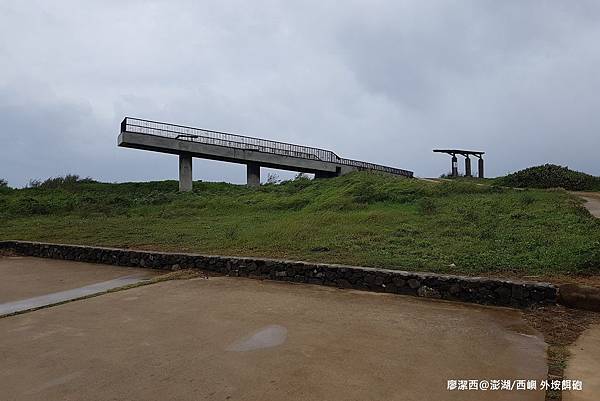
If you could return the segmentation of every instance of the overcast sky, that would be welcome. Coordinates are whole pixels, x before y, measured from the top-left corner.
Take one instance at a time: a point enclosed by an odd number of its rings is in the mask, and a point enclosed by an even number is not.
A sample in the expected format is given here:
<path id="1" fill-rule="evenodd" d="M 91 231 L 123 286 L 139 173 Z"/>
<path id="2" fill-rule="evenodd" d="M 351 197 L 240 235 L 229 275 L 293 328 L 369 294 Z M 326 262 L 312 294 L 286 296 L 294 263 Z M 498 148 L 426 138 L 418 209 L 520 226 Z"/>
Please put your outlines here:
<path id="1" fill-rule="evenodd" d="M 487 151 L 487 173 L 494 176 L 547 161 L 600 175 L 600 1 L 483 0 L 439 1 L 366 0 L 362 1 L 134 0 L 0 0 L 0 174 L 13 186 L 23 186 L 30 179 L 73 173 L 106 181 L 177 179 L 177 156 L 116 147 L 120 121 L 125 115 L 171 122 L 331 149 L 341 156 L 413 170 L 419 176 L 436 176 L 449 170 L 449 157 L 430 152 L 435 147 L 461 147 Z M 245 179 L 245 166 L 195 159 L 194 179 L 242 183 Z"/>

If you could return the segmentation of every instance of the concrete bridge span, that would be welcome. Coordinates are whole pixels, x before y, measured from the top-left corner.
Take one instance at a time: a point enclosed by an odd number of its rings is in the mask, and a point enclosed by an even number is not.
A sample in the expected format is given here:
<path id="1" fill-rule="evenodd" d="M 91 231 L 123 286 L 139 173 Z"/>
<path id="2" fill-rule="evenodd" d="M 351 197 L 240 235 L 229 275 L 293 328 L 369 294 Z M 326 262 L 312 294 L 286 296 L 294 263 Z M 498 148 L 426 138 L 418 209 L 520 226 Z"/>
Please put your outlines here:
<path id="1" fill-rule="evenodd" d="M 336 177 L 352 171 L 371 170 L 412 178 L 414 172 L 406 170 L 365 162 L 342 158 L 328 150 L 245 136 L 141 119 L 126 117 L 121 124 L 121 131 L 118 138 L 118 146 L 179 155 L 179 191 L 190 191 L 192 187 L 192 158 L 196 157 L 242 164 L 247 165 L 247 182 L 249 186 L 260 185 L 260 168 L 265 167 L 316 174 L 316 178 Z"/>

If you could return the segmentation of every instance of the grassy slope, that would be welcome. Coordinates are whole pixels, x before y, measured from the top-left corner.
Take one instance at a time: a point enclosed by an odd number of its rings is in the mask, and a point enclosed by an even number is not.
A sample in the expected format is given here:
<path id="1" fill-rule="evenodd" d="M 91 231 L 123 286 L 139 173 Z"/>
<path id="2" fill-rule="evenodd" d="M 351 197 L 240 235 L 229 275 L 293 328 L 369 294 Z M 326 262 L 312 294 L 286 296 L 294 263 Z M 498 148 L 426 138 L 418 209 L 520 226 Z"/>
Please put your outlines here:
<path id="1" fill-rule="evenodd" d="M 109 184 L 81 183 L 69 189 L 25 189 L 0 192 L 0 239 L 32 240 L 224 254 L 265 256 L 394 268 L 475 274 L 510 270 L 518 274 L 597 273 L 600 269 L 600 223 L 589 215 L 576 200 L 564 192 L 535 190 L 519 191 L 459 182 L 435 183 L 402 179 L 367 173 L 358 173 L 330 180 L 299 180 L 278 185 L 268 185 L 255 189 L 219 183 L 195 183 L 194 193 L 178 194 L 176 182 Z"/>

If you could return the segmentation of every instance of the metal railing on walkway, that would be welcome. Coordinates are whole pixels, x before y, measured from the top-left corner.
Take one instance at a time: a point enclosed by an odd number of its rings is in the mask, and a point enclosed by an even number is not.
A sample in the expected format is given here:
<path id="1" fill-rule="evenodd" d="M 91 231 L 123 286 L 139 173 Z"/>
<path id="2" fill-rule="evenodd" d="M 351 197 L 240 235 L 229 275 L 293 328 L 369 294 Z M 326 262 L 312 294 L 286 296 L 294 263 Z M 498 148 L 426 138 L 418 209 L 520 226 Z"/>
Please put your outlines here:
<path id="1" fill-rule="evenodd" d="M 360 170 L 370 170 L 381 171 L 392 174 L 412 177 L 413 173 L 409 171 L 371 163 L 341 158 L 331 151 L 323 149 L 257 138 L 234 134 L 148 120 L 126 117 L 121 124 L 121 132 L 128 132 L 166 137 L 175 139 L 244 150 L 249 150 L 298 158 L 316 160 L 355 167 Z"/>

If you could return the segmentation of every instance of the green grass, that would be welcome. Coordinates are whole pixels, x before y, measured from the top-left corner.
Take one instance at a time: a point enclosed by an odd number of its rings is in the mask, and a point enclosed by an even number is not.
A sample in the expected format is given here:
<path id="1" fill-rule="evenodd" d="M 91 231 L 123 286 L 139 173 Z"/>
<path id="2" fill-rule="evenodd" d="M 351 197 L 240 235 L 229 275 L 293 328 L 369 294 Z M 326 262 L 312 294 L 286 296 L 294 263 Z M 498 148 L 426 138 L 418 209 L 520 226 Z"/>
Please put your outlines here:
<path id="1" fill-rule="evenodd" d="M 177 251 L 284 258 L 392 268 L 473 274 L 507 272 L 519 275 L 533 274 L 596 273 L 600 272 L 600 222 L 589 215 L 578 200 L 563 191 L 515 190 L 460 181 L 430 182 L 397 178 L 371 173 L 356 173 L 333 179 L 312 181 L 304 179 L 252 188 L 221 183 L 196 182 L 192 193 L 178 194 L 176 181 L 112 184 L 86 182 L 55 188 L 3 189 L 0 193 L 0 239 L 31 240 Z"/>

